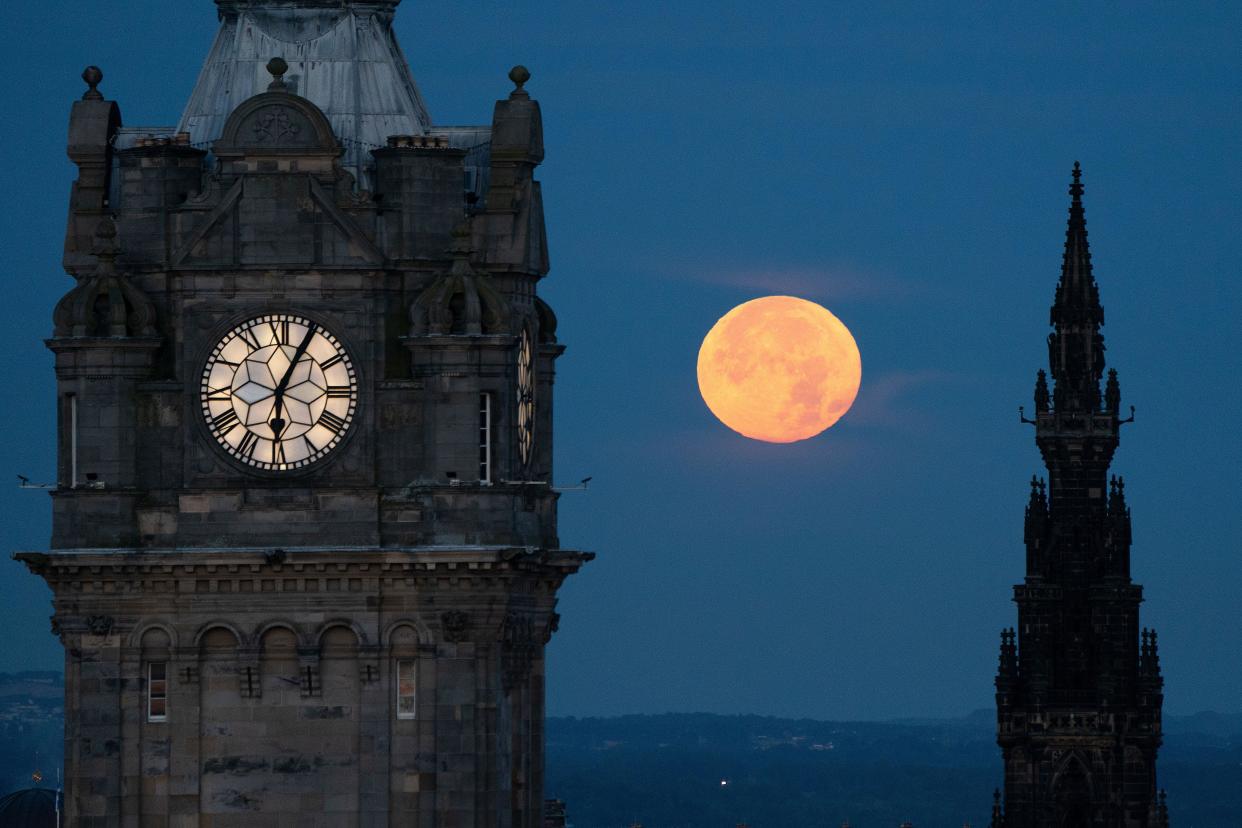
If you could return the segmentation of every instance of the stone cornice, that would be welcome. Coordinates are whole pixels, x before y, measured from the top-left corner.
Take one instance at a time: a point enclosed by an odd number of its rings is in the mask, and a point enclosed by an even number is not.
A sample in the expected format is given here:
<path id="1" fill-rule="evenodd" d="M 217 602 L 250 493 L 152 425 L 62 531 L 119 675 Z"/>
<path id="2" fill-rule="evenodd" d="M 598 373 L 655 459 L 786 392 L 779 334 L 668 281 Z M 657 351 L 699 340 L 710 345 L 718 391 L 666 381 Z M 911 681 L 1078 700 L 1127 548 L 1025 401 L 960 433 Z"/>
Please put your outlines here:
<path id="1" fill-rule="evenodd" d="M 508 579 L 534 576 L 537 580 L 550 579 L 553 590 L 568 576 L 595 557 L 594 553 L 571 550 L 545 550 L 516 547 L 442 547 L 364 548 L 333 547 L 251 548 L 141 549 L 64 549 L 16 552 L 13 557 L 37 573 L 54 580 L 99 582 L 118 578 L 127 580 L 137 575 L 159 578 L 181 579 L 206 576 L 227 580 L 251 580 L 257 577 L 336 577 L 343 575 L 385 579 L 442 579 L 476 581 L 491 578 Z"/>

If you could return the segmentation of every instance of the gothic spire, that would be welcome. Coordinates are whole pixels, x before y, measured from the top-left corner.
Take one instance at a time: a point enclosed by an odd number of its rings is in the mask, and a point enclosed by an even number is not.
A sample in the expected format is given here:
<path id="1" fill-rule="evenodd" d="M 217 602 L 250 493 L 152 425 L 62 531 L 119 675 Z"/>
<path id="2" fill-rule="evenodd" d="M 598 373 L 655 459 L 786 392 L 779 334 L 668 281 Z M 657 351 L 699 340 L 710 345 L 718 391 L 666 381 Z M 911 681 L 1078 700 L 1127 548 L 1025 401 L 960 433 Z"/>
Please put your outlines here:
<path id="1" fill-rule="evenodd" d="M 1081 166 L 1075 161 L 1069 193 L 1071 197 L 1062 270 L 1050 316 L 1054 331 L 1049 338 L 1050 369 L 1054 383 L 1054 409 L 1062 411 L 1094 411 L 1099 408 L 1100 396 L 1099 384 L 1104 368 L 1104 344 L 1099 329 L 1104 323 L 1104 316 L 1092 270 L 1082 198 Z"/>

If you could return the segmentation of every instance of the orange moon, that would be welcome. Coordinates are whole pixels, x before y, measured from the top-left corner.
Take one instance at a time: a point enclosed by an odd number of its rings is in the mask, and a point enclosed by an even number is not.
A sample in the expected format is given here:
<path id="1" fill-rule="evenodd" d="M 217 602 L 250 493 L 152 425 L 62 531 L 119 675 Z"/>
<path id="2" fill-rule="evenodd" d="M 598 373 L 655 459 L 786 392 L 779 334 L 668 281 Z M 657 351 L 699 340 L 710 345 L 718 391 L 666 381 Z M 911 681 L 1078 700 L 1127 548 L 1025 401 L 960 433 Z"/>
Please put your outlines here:
<path id="1" fill-rule="evenodd" d="M 709 409 L 725 425 L 748 438 L 775 443 L 789 443 L 813 437 L 836 423 L 854 403 L 861 381 L 861 358 L 856 342 L 847 327 L 829 311 L 816 303 L 790 296 L 768 296 L 742 303 L 723 316 L 708 332 L 699 350 L 697 372 L 700 392 Z"/>

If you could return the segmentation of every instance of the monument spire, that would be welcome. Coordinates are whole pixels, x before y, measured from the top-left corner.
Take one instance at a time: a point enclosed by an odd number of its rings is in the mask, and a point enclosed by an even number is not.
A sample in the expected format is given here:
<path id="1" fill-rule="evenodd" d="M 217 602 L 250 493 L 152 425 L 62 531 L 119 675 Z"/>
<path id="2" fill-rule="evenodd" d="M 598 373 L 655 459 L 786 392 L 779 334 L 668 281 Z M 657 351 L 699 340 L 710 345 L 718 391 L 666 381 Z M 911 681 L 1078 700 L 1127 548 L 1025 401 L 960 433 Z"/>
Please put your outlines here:
<path id="1" fill-rule="evenodd" d="M 1156 790 L 1155 756 L 1160 743 L 1162 691 L 1154 634 L 1145 632 L 1139 641 L 1139 609 L 1143 589 L 1130 580 L 1130 513 L 1122 480 L 1109 474 L 1119 435 L 1120 386 L 1113 370 L 1100 394 L 1104 371 L 1103 314 L 1087 241 L 1081 166 L 1074 164 L 1063 263 L 1050 316 L 1049 371 L 1037 373 L 1034 416 L 1035 438 L 1048 472 L 1047 484 L 1033 477 L 1025 514 L 1026 571 L 1024 581 L 1013 588 L 1019 624 L 1003 633 L 996 681 L 998 736 L 1006 767 L 1003 798 L 993 809 L 995 828 L 1061 828 L 1066 825 L 1117 828 L 1164 828 L 1146 817 Z"/>
<path id="2" fill-rule="evenodd" d="M 1049 362 L 1054 383 L 1054 406 L 1061 411 L 1091 412 L 1098 409 L 1100 400 L 1099 384 L 1104 368 L 1104 343 L 1100 329 L 1104 323 L 1104 315 L 1092 269 L 1083 202 L 1082 170 L 1075 161 L 1069 193 L 1071 197 L 1061 275 L 1050 315 L 1050 324 L 1055 328 L 1049 339 Z"/>

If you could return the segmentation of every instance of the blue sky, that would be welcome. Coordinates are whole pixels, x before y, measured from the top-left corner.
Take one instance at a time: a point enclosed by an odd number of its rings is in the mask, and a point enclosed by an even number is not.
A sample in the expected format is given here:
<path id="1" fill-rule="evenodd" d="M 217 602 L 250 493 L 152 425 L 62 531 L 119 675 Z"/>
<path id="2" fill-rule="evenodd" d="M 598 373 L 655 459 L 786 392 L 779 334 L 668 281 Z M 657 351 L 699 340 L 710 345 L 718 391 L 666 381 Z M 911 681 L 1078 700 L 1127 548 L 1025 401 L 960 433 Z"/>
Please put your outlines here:
<path id="1" fill-rule="evenodd" d="M 1046 355 L 1047 314 L 1058 275 L 1072 161 L 1083 162 L 1088 228 L 1105 310 L 1109 366 L 1119 369 L 1124 403 L 1139 408 L 1116 456 L 1134 515 L 1134 577 L 1146 587 L 1143 621 L 1160 629 L 1169 712 L 1236 708 L 1242 661 L 1239 465 L 1242 171 L 1240 7 L 1230 4 L 710 3 L 406 3 L 398 9 L 397 32 L 435 121 L 486 124 L 513 63 L 527 64 L 545 116 L 544 190 L 554 271 L 540 290 L 556 310 L 567 351 L 557 374 L 557 475 L 561 484 L 593 475 L 590 490 L 562 497 L 561 541 L 600 555 L 563 589 L 561 630 L 550 647 L 549 712 L 579 715 L 696 710 L 857 719 L 957 713 L 991 705 L 998 629 L 1015 621 L 1009 588 L 1022 576 L 1021 518 L 1030 475 L 1041 470 L 1031 431 L 1016 422 Z M 0 251 L 10 293 L 3 305 L 7 434 L 0 471 L 52 478 L 53 375 L 45 347 L 53 304 L 71 285 L 58 265 L 72 168 L 64 153 L 68 105 L 82 93 L 81 67 L 96 62 L 128 125 L 175 123 L 217 26 L 209 0 L 85 3 L 62 1 L 0 8 L 10 39 L 0 76 L 9 125 L 3 134 L 9 196 Z M 863 383 L 855 409 L 820 438 L 785 446 L 750 443 L 716 422 L 697 397 L 694 367 L 700 337 L 733 305 L 772 292 L 819 300 L 851 327 L 863 355 Z M 47 631 L 48 592 L 18 564 L 6 561 L 0 669 L 59 666 L 61 651 Z M 46 545 L 50 512 L 43 494 L 5 488 L 0 506 L 10 550 Z"/>

